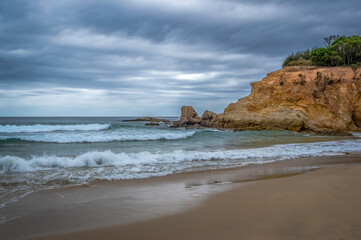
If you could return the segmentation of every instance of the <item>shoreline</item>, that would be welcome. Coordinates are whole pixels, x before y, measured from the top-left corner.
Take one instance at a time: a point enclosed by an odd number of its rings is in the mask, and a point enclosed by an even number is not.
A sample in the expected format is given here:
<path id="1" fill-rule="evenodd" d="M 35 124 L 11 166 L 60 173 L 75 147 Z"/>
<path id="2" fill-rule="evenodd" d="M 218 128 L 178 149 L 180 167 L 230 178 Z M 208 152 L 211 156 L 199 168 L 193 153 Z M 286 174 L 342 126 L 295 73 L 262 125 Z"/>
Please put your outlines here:
<path id="1" fill-rule="evenodd" d="M 11 239 L 52 235 L 90 231 L 111 226 L 122 226 L 179 214 L 198 208 L 215 195 L 222 194 L 239 186 L 276 179 L 289 179 L 289 177 L 321 168 L 332 166 L 361 165 L 361 153 L 352 153 L 345 155 L 338 155 L 319 157 L 313 157 L 278 161 L 262 164 L 252 164 L 237 168 L 199 171 L 195 172 L 187 172 L 145 179 L 138 179 L 109 182 L 100 181 L 85 187 L 74 187 L 41 192 L 23 200 L 25 205 L 20 207 L 17 211 L 31 207 L 30 211 L 20 218 L 2 225 L 3 230 L 0 231 L 1 239 Z M 42 203 L 50 205 L 45 208 Z"/>
<path id="2" fill-rule="evenodd" d="M 267 180 L 257 181 L 211 196 L 199 207 L 177 214 L 131 224 L 113 226 L 65 234 L 41 237 L 32 239 L 47 239 L 51 240 L 62 239 L 117 239 L 121 238 L 126 239 L 219 239 L 331 239 L 361 239 L 361 220 L 360 216 L 361 204 L 361 165 L 341 166 L 328 167 L 290 177 Z"/>

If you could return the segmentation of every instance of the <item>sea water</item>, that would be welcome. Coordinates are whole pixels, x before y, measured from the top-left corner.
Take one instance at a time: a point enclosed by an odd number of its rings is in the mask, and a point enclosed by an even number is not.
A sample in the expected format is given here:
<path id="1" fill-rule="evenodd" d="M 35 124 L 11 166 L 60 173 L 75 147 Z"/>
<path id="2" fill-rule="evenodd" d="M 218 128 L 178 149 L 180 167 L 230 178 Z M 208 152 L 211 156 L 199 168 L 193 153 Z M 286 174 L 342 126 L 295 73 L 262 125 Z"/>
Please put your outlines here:
<path id="1" fill-rule="evenodd" d="M 361 151 L 361 139 L 356 135 L 352 137 L 341 137 L 317 136 L 309 134 L 284 131 L 223 131 L 211 129 L 196 129 L 170 128 L 168 124 L 162 123 L 158 126 L 145 126 L 145 122 L 128 122 L 124 121 L 132 118 L 110 117 L 73 117 L 71 118 L 0 118 L 0 209 L 31 193 L 42 190 L 88 184 L 94 181 L 101 180 L 111 181 L 129 179 L 146 178 L 188 171 L 236 167 L 251 164 L 259 164 L 287 159 L 302 157 L 340 154 L 344 152 Z M 166 118 L 172 122 L 178 118 Z"/>

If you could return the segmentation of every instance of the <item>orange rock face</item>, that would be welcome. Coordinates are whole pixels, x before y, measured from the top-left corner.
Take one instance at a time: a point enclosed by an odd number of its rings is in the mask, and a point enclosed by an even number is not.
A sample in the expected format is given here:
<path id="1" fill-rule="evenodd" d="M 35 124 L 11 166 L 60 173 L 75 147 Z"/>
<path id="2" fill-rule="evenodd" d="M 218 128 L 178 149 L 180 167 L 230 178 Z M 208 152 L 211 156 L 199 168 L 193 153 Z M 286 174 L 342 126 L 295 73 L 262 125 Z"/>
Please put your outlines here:
<path id="1" fill-rule="evenodd" d="M 241 130 L 252 129 L 282 129 L 296 131 L 305 131 L 309 130 L 319 132 L 336 131 L 361 131 L 361 78 L 359 74 L 355 79 L 351 67 L 286 67 L 282 69 L 268 74 L 262 81 L 251 83 L 252 89 L 251 94 L 228 106 L 223 113 L 217 116 L 217 127 L 222 128 L 228 128 Z"/>

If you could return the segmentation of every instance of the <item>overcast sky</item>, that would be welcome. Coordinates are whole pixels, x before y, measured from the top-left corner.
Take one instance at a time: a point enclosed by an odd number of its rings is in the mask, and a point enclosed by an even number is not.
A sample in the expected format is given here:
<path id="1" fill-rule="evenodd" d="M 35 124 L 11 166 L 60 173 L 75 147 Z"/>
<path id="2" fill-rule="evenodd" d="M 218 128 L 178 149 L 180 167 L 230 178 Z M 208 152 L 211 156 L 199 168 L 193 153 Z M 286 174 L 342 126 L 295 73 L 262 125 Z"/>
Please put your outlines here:
<path id="1" fill-rule="evenodd" d="M 47 0 L 0 0 L 0 116 L 139 116 L 143 115 L 164 116 L 179 116 L 181 105 L 193 105 L 200 115 L 206 109 L 221 113 L 228 104 L 250 93 L 250 82 L 261 80 L 269 72 L 281 68 L 283 59 L 292 52 L 322 45 L 323 37 L 333 34 L 352 35 L 361 34 L 361 0 L 336 1 L 332 0 L 276 0 L 272 1 L 256 0 L 239 1 L 195 0 L 131 0 L 127 1 L 113 0 L 92 1 L 72 0 L 51 1 Z"/>

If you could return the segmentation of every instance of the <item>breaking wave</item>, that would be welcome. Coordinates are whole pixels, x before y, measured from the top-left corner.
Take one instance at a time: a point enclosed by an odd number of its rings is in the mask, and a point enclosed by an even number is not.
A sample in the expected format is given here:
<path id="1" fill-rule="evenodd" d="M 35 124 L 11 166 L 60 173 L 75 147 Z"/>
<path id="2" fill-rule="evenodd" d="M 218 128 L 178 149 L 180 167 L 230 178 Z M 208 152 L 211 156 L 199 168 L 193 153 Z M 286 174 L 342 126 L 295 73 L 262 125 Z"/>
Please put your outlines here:
<path id="1" fill-rule="evenodd" d="M 157 172 L 162 173 L 162 166 L 170 164 L 182 165 L 186 168 L 189 162 L 199 162 L 202 166 L 202 162 L 208 161 L 207 164 L 216 164 L 224 165 L 225 163 L 230 164 L 228 167 L 258 162 L 263 163 L 269 160 L 282 160 L 300 157 L 330 155 L 345 152 L 359 151 L 361 148 L 361 140 L 353 141 L 343 140 L 345 141 L 339 141 L 312 143 L 277 145 L 262 148 L 216 151 L 189 151 L 179 150 L 168 152 L 151 152 L 147 151 L 132 153 L 114 153 L 110 151 L 105 151 L 101 152 L 95 151 L 88 152 L 75 157 L 43 156 L 33 156 L 29 159 L 26 159 L 14 156 L 6 156 L 0 157 L 0 173 L 13 172 L 32 172 L 57 169 L 61 169 L 85 167 L 95 168 L 100 167 L 121 167 L 130 166 L 135 170 L 147 169 L 151 168 L 153 172 Z M 238 160 L 229 162 L 226 160 Z"/>

